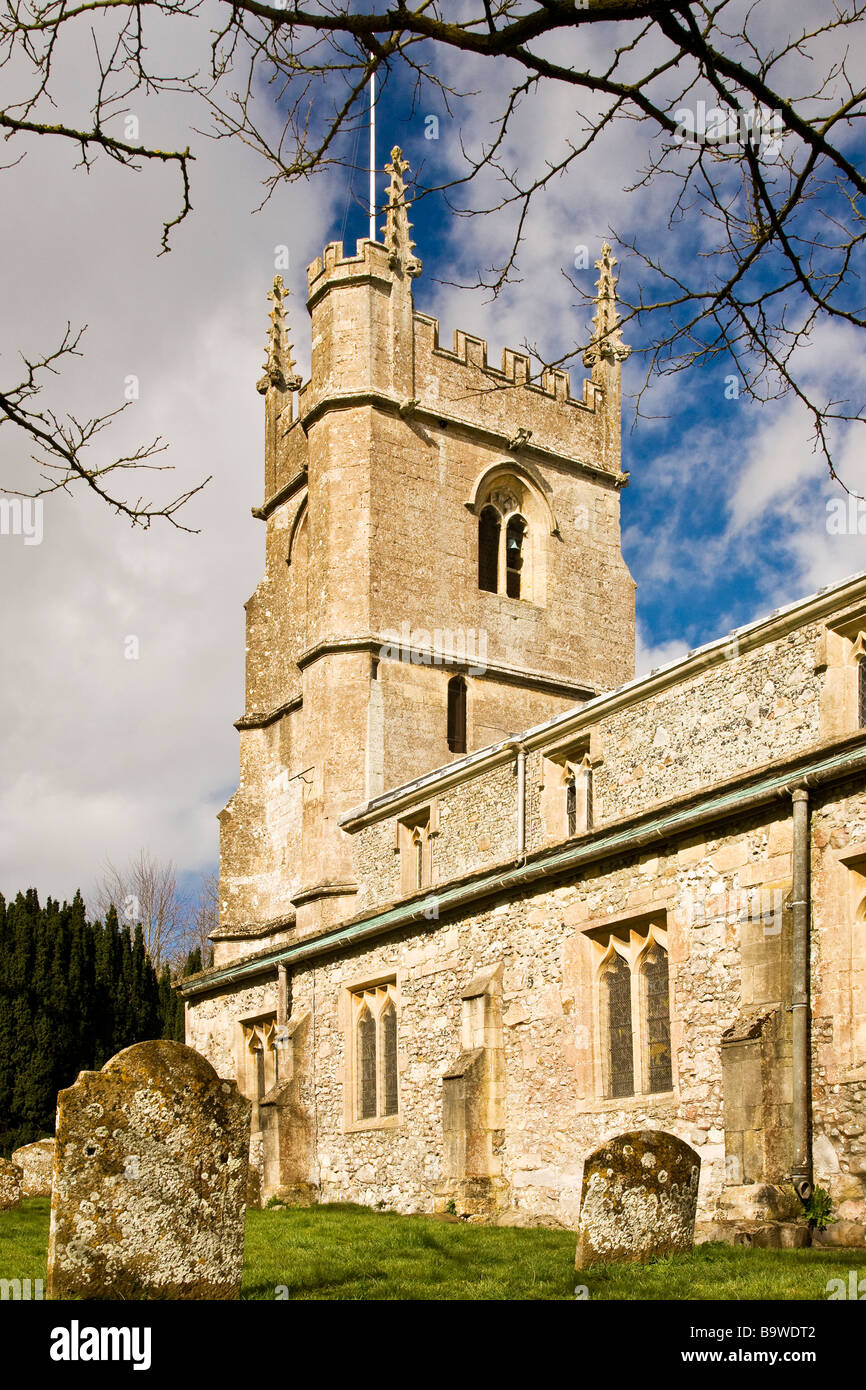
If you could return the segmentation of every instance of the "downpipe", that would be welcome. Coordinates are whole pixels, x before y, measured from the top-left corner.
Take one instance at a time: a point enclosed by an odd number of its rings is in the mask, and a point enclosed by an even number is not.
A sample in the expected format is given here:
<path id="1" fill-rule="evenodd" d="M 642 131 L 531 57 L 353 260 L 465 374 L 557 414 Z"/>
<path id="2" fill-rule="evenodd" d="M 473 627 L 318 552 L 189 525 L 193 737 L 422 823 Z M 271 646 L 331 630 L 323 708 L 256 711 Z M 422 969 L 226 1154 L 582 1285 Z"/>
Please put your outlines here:
<path id="1" fill-rule="evenodd" d="M 519 745 L 517 755 L 517 864 L 525 863 L 526 853 L 526 751 L 523 745 Z"/>
<path id="2" fill-rule="evenodd" d="M 792 1141 L 793 1157 L 791 1178 L 795 1191 L 805 1205 L 813 1194 L 813 1176 L 810 1137 L 810 960 L 809 937 L 810 911 L 809 854 L 810 820 L 808 791 L 802 787 L 792 791 L 793 813 L 792 975 L 792 1078 L 793 1092 Z"/>

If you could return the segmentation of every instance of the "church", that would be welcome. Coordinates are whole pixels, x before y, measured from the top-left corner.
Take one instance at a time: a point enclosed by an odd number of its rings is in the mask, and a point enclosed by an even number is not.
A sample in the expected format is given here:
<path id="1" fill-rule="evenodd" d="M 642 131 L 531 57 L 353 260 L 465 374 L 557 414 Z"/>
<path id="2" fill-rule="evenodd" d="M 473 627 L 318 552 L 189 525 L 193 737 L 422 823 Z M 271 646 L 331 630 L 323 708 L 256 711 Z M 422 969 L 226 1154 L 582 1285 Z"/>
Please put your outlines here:
<path id="1" fill-rule="evenodd" d="M 444 347 L 437 320 L 415 309 L 413 283 L 423 269 L 410 233 L 405 160 L 393 150 L 383 241 L 361 240 L 353 257 L 332 242 L 307 270 L 313 351 L 308 382 L 296 375 L 285 287 L 274 281 L 265 373 L 257 385 L 265 408 L 264 577 L 246 606 L 246 707 L 240 718 L 240 785 L 221 814 L 220 919 L 212 968 L 185 980 L 186 1040 L 251 1099 L 256 1199 L 303 1203 L 350 1201 L 406 1212 L 448 1212 L 472 1221 L 576 1226 L 584 1160 L 604 1141 L 630 1130 L 663 1130 L 687 1141 L 701 1156 L 699 1219 L 707 1231 L 790 1219 L 820 1184 L 854 1241 L 866 1232 L 866 574 L 805 597 L 635 680 L 635 586 L 620 550 L 621 374 L 630 350 L 621 339 L 612 248 L 601 247 L 593 332 L 576 395 L 564 370 L 532 378 L 528 356 L 506 349 L 494 367 L 483 340 L 459 329 Z"/>

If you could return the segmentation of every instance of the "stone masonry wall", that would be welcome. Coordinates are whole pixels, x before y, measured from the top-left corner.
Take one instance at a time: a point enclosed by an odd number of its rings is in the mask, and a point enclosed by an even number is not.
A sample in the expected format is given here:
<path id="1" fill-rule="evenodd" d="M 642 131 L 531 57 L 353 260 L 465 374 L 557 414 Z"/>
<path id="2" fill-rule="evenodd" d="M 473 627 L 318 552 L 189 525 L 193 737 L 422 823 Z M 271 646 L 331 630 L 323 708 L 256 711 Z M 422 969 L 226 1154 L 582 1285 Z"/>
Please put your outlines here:
<path id="1" fill-rule="evenodd" d="M 383 1203 L 402 1211 L 433 1210 L 442 1175 L 441 1079 L 460 1052 L 461 991 L 484 967 L 502 965 L 505 1054 L 505 1129 L 499 1155 L 515 1218 L 574 1225 L 583 1157 L 608 1135 L 630 1128 L 664 1127 L 696 1147 L 702 1156 L 701 1214 L 708 1217 L 725 1180 L 721 1036 L 747 1009 L 785 1005 L 790 917 L 777 930 L 743 909 L 750 891 L 763 892 L 765 903 L 790 886 L 790 825 L 780 809 L 776 818 L 752 817 L 716 838 L 693 837 L 664 853 L 619 861 L 561 884 L 543 886 L 519 899 L 494 901 L 458 920 L 430 923 L 317 963 L 299 964 L 292 974 L 293 1013 L 311 1011 L 310 1093 L 315 1105 L 321 1199 Z M 609 1101 L 599 1095 L 591 932 L 617 918 L 666 924 L 670 964 L 674 1092 Z M 346 990 L 391 976 L 399 989 L 399 1124 L 356 1128 L 346 1110 Z M 264 995 L 251 991 L 191 1004 L 189 1036 L 221 1069 L 232 1055 L 226 1040 L 241 1007 L 251 1010 Z"/>
<path id="2" fill-rule="evenodd" d="M 820 630 L 812 625 L 731 657 L 722 655 L 707 669 L 676 682 L 647 699 L 639 690 L 625 707 L 594 717 L 588 708 L 585 724 L 574 736 L 575 746 L 589 746 L 593 762 L 593 829 L 719 782 L 727 777 L 813 747 L 821 738 L 821 704 L 826 672 L 815 664 Z M 474 829 L 474 808 L 485 806 L 497 821 L 502 816 L 501 769 L 481 769 L 444 795 L 451 806 L 466 805 L 467 838 L 459 856 L 461 871 L 451 866 L 448 877 L 484 867 L 492 859 L 492 845 L 501 845 L 509 856 L 509 838 L 505 831 L 494 839 Z M 365 906 L 374 903 L 377 890 L 390 899 L 393 876 L 390 865 L 397 815 L 355 834 L 358 878 L 365 884 Z M 550 834 L 541 806 L 545 778 L 554 775 L 543 748 L 530 752 L 527 761 L 526 795 L 527 853 L 562 839 L 561 828 Z M 563 735 L 554 728 L 549 739 L 556 756 L 562 756 Z M 417 797 L 419 806 L 437 795 L 435 784 Z"/>

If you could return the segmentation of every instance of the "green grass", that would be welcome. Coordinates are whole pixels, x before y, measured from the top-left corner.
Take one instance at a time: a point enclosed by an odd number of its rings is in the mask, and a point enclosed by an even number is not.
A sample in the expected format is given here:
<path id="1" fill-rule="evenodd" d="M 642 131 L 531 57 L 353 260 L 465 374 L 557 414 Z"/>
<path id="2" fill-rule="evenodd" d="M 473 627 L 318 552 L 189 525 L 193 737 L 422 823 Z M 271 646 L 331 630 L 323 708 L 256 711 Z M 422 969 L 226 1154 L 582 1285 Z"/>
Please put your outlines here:
<path id="1" fill-rule="evenodd" d="M 249 1211 L 247 1220 L 243 1299 L 271 1300 L 282 1285 L 291 1299 L 390 1300 L 573 1300 L 575 1285 L 586 1285 L 594 1300 L 825 1300 L 827 1280 L 846 1276 L 851 1268 L 866 1276 L 866 1256 L 855 1250 L 773 1251 L 712 1244 L 697 1247 L 688 1255 L 659 1260 L 646 1265 L 608 1265 L 574 1273 L 575 1236 L 563 1231 L 483 1227 L 419 1217 L 406 1217 L 349 1205 L 331 1205 L 305 1209 Z M 29 1199 L 18 1209 L 0 1214 L 0 1278 L 45 1277 L 49 1199 Z"/>

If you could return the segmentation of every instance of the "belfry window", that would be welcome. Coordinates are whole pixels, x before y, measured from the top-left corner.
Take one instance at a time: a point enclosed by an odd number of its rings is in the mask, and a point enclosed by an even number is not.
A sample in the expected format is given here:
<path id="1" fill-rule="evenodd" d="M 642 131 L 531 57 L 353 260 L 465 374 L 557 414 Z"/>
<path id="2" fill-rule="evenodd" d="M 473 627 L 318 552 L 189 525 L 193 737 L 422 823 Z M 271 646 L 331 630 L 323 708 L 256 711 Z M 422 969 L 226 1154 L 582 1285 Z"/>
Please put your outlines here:
<path id="1" fill-rule="evenodd" d="M 514 514 L 508 521 L 506 532 L 505 558 L 506 564 L 506 592 L 508 597 L 517 599 L 521 598 L 521 574 L 523 567 L 523 550 L 527 527 L 523 517 Z"/>
<path id="2" fill-rule="evenodd" d="M 369 1121 L 395 1116 L 398 1112 L 398 1063 L 396 985 L 391 982 L 356 991 L 351 994 L 353 1067 L 355 1080 L 354 1120 Z"/>
<path id="3" fill-rule="evenodd" d="M 478 553 L 478 583 L 481 590 L 497 593 L 501 522 L 500 515 L 494 507 L 488 506 L 482 510 L 479 520 Z"/>
<path id="4" fill-rule="evenodd" d="M 457 676 L 449 680 L 447 698 L 447 740 L 449 749 L 452 753 L 465 754 L 467 750 L 467 691 L 466 682 L 463 677 Z"/>
<path id="5" fill-rule="evenodd" d="M 467 504 L 476 518 L 478 551 L 477 566 L 479 589 L 544 608 L 546 600 L 546 567 L 549 547 L 546 537 L 559 534 L 553 512 L 539 480 L 532 480 L 520 466 L 494 465 L 476 485 Z"/>

